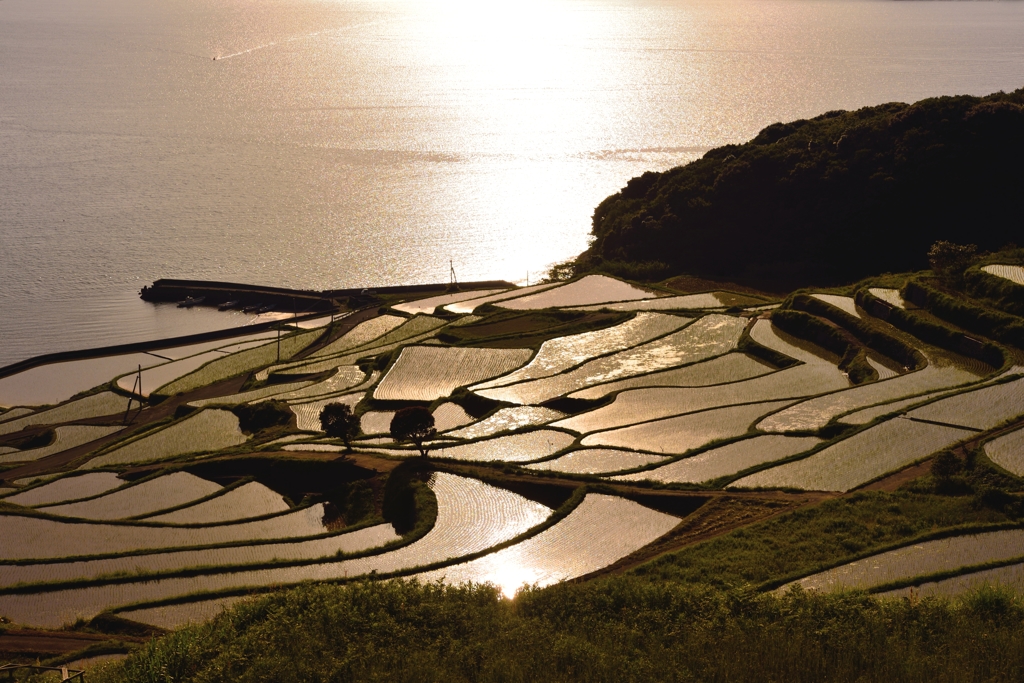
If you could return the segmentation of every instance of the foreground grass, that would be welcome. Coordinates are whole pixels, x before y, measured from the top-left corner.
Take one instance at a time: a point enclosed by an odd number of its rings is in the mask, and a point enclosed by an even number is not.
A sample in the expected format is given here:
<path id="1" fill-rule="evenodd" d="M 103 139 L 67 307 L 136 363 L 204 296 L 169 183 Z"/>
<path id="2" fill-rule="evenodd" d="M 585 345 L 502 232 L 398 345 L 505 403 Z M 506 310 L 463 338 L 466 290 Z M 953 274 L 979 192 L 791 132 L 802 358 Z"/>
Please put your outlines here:
<path id="1" fill-rule="evenodd" d="M 950 496 L 906 491 L 893 492 L 863 492 L 825 502 L 740 529 L 710 541 L 685 548 L 637 568 L 634 573 L 651 581 L 675 581 L 710 584 L 723 589 L 776 583 L 812 572 L 928 534 L 966 525 L 996 524 L 1013 521 L 1013 516 L 980 502 L 975 495 Z"/>
<path id="2" fill-rule="evenodd" d="M 1024 602 L 1009 593 L 982 591 L 958 601 L 877 601 L 860 594 L 822 596 L 795 592 L 783 597 L 721 590 L 707 586 L 654 582 L 631 576 L 590 584 L 564 585 L 522 592 L 512 601 L 488 587 L 452 588 L 398 582 L 308 586 L 241 605 L 206 624 L 189 627 L 155 641 L 125 661 L 90 675 L 90 681 L 105 683 L 248 681 L 739 681 L 1011 681 L 1024 676 Z"/>

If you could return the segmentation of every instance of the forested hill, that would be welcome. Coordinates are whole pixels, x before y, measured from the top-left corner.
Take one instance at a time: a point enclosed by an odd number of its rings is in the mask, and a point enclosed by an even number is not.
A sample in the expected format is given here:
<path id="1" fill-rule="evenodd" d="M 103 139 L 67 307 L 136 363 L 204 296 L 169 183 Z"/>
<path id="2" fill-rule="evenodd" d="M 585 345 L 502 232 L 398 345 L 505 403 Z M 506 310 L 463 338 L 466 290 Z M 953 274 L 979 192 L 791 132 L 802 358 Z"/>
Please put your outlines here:
<path id="1" fill-rule="evenodd" d="M 656 278 L 681 273 L 781 288 L 845 283 L 871 274 L 927 268 L 927 247 L 938 239 L 976 244 L 982 249 L 995 249 L 1024 237 L 1024 89 L 982 97 L 957 96 L 924 100 L 914 104 L 891 103 L 850 112 L 833 111 L 812 119 L 770 125 L 749 143 L 712 149 L 701 160 L 661 173 L 644 173 L 598 206 L 593 217 L 594 244 L 576 262 L 577 271 L 600 269 L 626 276 Z"/>

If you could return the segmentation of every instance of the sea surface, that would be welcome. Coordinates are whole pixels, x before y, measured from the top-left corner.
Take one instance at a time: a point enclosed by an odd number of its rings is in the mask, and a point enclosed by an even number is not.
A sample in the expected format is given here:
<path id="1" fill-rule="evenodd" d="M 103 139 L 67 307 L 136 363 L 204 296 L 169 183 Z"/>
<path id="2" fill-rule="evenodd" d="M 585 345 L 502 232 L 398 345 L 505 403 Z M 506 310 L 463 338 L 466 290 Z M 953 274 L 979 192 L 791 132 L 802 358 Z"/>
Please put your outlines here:
<path id="1" fill-rule="evenodd" d="M 154 338 L 247 323 L 247 316 L 145 304 L 136 297 L 140 287 L 162 277 L 206 278 L 311 289 L 447 281 L 450 261 L 460 279 L 534 280 L 550 265 L 586 249 L 592 209 L 636 174 L 686 163 L 716 145 L 745 141 L 769 123 L 843 109 L 949 94 L 982 94 L 1024 86 L 1024 2 L 896 2 L 889 0 L 530 0 L 474 2 L 451 0 L 0 0 L 0 366 L 40 353 Z"/>

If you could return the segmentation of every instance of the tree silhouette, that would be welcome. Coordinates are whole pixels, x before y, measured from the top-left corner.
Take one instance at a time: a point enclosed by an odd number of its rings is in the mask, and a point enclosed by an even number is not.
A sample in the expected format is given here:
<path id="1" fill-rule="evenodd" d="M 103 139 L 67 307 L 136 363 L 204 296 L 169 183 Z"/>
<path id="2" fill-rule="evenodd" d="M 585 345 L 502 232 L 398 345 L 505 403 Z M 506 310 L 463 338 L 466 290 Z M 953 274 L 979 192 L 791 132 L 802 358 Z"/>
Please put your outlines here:
<path id="1" fill-rule="evenodd" d="M 322 429 L 328 436 L 341 439 L 345 445 L 347 450 L 351 450 L 350 441 L 358 435 L 360 430 L 359 418 L 353 414 L 349 406 L 341 403 L 329 403 L 322 409 L 319 417 Z"/>
<path id="2" fill-rule="evenodd" d="M 410 441 L 416 445 L 422 457 L 427 458 L 428 450 L 424 445 L 425 441 L 434 437 L 436 433 L 434 418 L 426 408 L 418 406 L 403 408 L 396 412 L 390 424 L 390 435 L 397 441 Z"/>

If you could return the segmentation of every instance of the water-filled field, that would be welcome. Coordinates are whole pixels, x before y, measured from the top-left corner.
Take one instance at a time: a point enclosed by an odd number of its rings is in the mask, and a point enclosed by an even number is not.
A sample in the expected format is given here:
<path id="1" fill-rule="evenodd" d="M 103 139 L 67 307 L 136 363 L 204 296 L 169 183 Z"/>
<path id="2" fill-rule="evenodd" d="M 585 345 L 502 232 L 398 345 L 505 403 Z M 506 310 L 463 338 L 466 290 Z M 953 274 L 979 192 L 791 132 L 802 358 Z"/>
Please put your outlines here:
<path id="1" fill-rule="evenodd" d="M 161 625 L 203 618 L 236 601 L 240 591 L 264 591 L 309 580 L 342 581 L 371 574 L 496 583 L 509 595 L 526 583 L 544 585 L 597 572 L 659 540 L 711 489 L 759 508 L 761 496 L 799 496 L 791 490 L 844 492 L 885 477 L 964 440 L 976 439 L 994 465 L 1019 474 L 1022 430 L 1002 426 L 1024 414 L 1019 367 L 990 368 L 920 343 L 927 367 L 900 375 L 869 351 L 879 379 L 853 386 L 834 353 L 772 327 L 771 310 L 750 296 L 722 291 L 675 295 L 602 276 L 590 276 L 567 284 L 551 283 L 521 290 L 444 294 L 378 307 L 351 328 L 343 318 L 282 336 L 279 355 L 277 333 L 170 349 L 143 373 L 144 409 L 125 414 L 129 376 L 110 375 L 80 398 L 51 406 L 20 406 L 0 414 L 0 460 L 4 465 L 0 589 L 0 613 L 24 624 L 54 627 L 110 609 Z M 802 580 L 871 587 L 906 578 L 1024 556 L 1012 542 L 974 544 L 992 550 L 971 555 L 948 540 L 927 542 L 925 555 L 906 548 Z M 435 423 L 422 433 L 428 458 L 409 440 L 393 440 L 388 432 L 398 408 L 425 407 Z M 331 402 L 349 406 L 359 428 L 348 444 L 321 431 L 320 413 Z M 821 294 L 819 299 L 881 326 L 849 297 Z M 944 578 L 928 590 L 945 591 L 971 582 Z M 582 481 L 599 482 L 601 492 L 579 490 Z M 586 312 L 573 307 L 612 308 L 617 314 Z"/>

